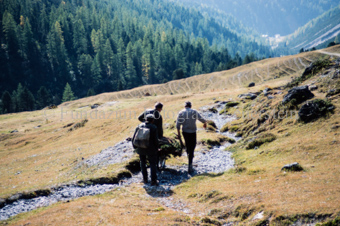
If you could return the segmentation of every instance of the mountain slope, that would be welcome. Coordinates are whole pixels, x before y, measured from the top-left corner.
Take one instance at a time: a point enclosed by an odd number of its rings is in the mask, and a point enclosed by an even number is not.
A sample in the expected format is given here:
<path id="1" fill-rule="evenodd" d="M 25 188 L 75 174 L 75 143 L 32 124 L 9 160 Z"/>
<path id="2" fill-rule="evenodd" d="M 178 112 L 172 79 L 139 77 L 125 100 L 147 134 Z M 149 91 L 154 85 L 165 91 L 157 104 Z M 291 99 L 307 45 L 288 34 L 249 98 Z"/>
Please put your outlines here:
<path id="1" fill-rule="evenodd" d="M 38 100 L 38 90 L 50 90 L 49 103 L 59 104 L 67 83 L 72 87 L 75 96 L 83 97 L 90 93 L 97 93 L 127 89 L 147 84 L 162 83 L 176 78 L 189 77 L 196 74 L 207 73 L 231 68 L 241 64 L 243 57 L 252 52 L 259 58 L 271 56 L 272 53 L 268 47 L 238 36 L 228 29 L 220 25 L 212 18 L 206 17 L 194 10 L 190 10 L 162 0 L 146 0 L 116 1 L 101 0 L 97 1 L 85 0 L 79 1 L 15 0 L 2 0 L 0 8 L 0 40 L 1 44 L 0 53 L 1 66 L 0 77 L 0 96 L 7 90 L 12 96 L 12 100 L 16 100 L 21 90 L 30 90 Z M 27 110 L 35 109 L 35 106 L 27 108 L 19 106 L 18 100 L 6 112 L 16 112 L 23 108 Z M 38 103 L 40 109 L 47 105 Z M 30 97 L 30 102 L 35 102 Z"/>
<path id="2" fill-rule="evenodd" d="M 314 47 L 317 47 L 322 44 L 328 42 L 328 40 L 334 40 L 335 37 L 339 35 L 340 31 L 340 5 L 326 12 L 320 16 L 312 20 L 305 25 L 296 30 L 294 33 L 288 36 L 286 42 L 286 46 L 296 51 L 302 48 L 306 49 L 310 49 Z"/>
<path id="3" fill-rule="evenodd" d="M 247 38 L 255 39 L 259 41 L 263 41 L 264 40 L 259 37 L 261 37 L 260 33 L 258 33 L 256 29 L 248 27 L 247 27 L 240 21 L 230 14 L 225 12 L 218 7 L 213 6 L 208 3 L 205 4 L 198 1 L 190 1 L 169 0 L 186 7 L 197 10 L 203 14 L 213 18 L 223 26 L 226 27 L 232 31 L 240 36 L 244 36 Z"/>
<path id="4" fill-rule="evenodd" d="M 275 1 L 263 0 L 250 1 L 244 0 L 239 1 L 229 0 L 193 0 L 195 1 L 183 0 L 189 4 L 193 2 L 204 5 L 207 5 L 223 11 L 234 16 L 237 20 L 242 22 L 246 26 L 256 30 L 261 33 L 271 36 L 278 34 L 282 36 L 293 33 L 297 29 L 305 24 L 312 19 L 329 10 L 334 7 L 338 6 L 340 2 L 339 0 L 333 1 L 324 1 L 320 0 L 306 1 L 298 1 L 288 0 L 284 1 L 274 0 Z"/>
<path id="5" fill-rule="evenodd" d="M 60 202 L 48 207 L 19 215 L 4 222 L 10 225 L 38 224 L 83 224 L 148 225 L 181 224 L 185 225 L 211 223 L 217 224 L 228 223 L 238 223 L 243 225 L 266 224 L 288 225 L 293 224 L 315 223 L 334 219 L 340 213 L 339 174 L 339 125 L 340 109 L 339 94 L 335 94 L 327 99 L 336 106 L 334 113 L 311 123 L 303 123 L 289 117 L 264 120 L 263 111 L 278 113 L 277 108 L 288 90 L 282 86 L 292 82 L 292 77 L 299 78 L 311 61 L 330 59 L 329 54 L 340 54 L 340 45 L 324 50 L 328 55 L 318 51 L 302 53 L 297 55 L 263 60 L 226 71 L 210 74 L 201 75 L 160 85 L 151 85 L 124 91 L 103 94 L 61 104 L 56 109 L 1 115 L 0 120 L 0 167 L 0 197 L 5 198 L 14 193 L 30 190 L 36 190 L 74 181 L 85 181 L 90 178 L 102 178 L 109 177 L 124 169 L 124 164 L 120 163 L 103 167 L 84 167 L 81 163 L 105 149 L 116 144 L 132 134 L 138 122 L 135 116 L 158 101 L 164 102 L 164 120 L 165 136 L 171 136 L 175 131 L 174 122 L 177 112 L 182 109 L 184 100 L 192 100 L 194 109 L 214 105 L 216 101 L 227 101 L 231 99 L 240 103 L 237 107 L 229 109 L 228 113 L 239 118 L 229 126 L 244 133 L 241 141 L 227 149 L 233 152 L 236 168 L 222 174 L 205 174 L 193 177 L 183 182 L 170 191 L 160 186 L 156 193 L 137 183 L 115 189 L 103 195 L 85 197 L 67 202 Z M 327 93 L 336 86 L 340 89 L 339 77 L 334 76 L 324 68 L 305 80 L 298 85 L 316 84 L 320 88 L 313 92 L 318 99 L 324 99 Z M 219 137 L 217 133 L 205 131 L 199 127 L 198 136 L 199 145 L 197 151 L 204 153 L 210 152 L 205 142 L 218 142 Z M 257 148 L 247 149 L 245 145 L 269 132 L 277 138 Z M 242 99 L 237 95 L 252 92 L 260 92 L 266 88 L 274 88 L 268 97 L 261 93 L 255 100 Z M 281 172 L 282 165 L 298 161 L 305 170 L 300 172 Z M 169 160 L 169 166 L 186 165 L 186 157 Z M 82 127 L 75 129 L 71 123 L 81 122 L 87 114 L 88 122 Z M 256 81 L 256 87 L 247 88 L 248 83 Z M 90 105 L 97 104 L 101 105 L 96 109 L 91 109 Z M 244 119 L 241 113 L 252 117 Z M 144 96 L 147 91 L 152 96 Z M 18 132 L 9 133 L 16 128 Z M 191 211 L 188 215 L 186 207 Z"/>

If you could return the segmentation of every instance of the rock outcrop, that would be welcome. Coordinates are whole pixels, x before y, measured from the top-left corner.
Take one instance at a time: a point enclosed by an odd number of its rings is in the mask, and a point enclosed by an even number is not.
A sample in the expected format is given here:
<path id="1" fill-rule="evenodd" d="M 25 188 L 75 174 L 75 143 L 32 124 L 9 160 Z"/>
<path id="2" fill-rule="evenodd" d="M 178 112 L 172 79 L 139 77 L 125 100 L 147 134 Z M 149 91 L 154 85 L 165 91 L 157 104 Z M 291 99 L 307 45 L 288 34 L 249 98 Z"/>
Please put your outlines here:
<path id="1" fill-rule="evenodd" d="M 296 100 L 296 104 L 302 103 L 303 102 L 314 97 L 314 94 L 309 90 L 308 86 L 302 86 L 300 87 L 296 87 L 289 90 L 287 95 L 285 95 L 282 103 L 285 104 L 289 102 L 294 99 Z"/>
<path id="2" fill-rule="evenodd" d="M 334 108 L 334 106 L 330 103 L 323 100 L 317 99 L 307 103 L 302 106 L 298 113 L 300 119 L 304 122 L 309 122 L 314 120 L 325 115 L 328 112 L 333 110 Z"/>
<path id="3" fill-rule="evenodd" d="M 299 163 L 295 162 L 295 163 L 284 165 L 286 166 L 283 166 L 281 170 L 284 171 L 302 171 L 303 169 L 301 165 Z"/>

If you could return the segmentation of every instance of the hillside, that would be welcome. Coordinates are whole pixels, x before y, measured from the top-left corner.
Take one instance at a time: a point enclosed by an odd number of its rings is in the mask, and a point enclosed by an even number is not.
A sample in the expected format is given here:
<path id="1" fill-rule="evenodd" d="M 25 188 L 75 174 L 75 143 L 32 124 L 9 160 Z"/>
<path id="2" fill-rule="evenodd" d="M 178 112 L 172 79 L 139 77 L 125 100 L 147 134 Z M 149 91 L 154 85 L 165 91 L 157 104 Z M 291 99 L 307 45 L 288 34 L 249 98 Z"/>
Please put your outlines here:
<path id="1" fill-rule="evenodd" d="M 314 19 L 310 21 L 306 24 L 298 29 L 292 34 L 288 36 L 285 41 L 285 45 L 290 48 L 296 51 L 303 49 L 307 50 L 309 49 L 316 48 L 325 43 L 328 43 L 335 40 L 335 42 L 339 43 L 340 29 L 340 6 L 338 6 L 326 12 Z"/>
<path id="2" fill-rule="evenodd" d="M 16 193 L 25 193 L 27 198 L 50 192 L 49 188 L 74 184 L 84 187 L 94 183 L 119 179 L 121 185 L 102 195 L 88 196 L 73 200 L 58 202 L 52 205 L 17 215 L 0 223 L 6 225 L 72 225 L 95 224 L 111 225 L 163 225 L 167 224 L 194 225 L 231 223 L 245 225 L 291 225 L 333 221 L 340 214 L 339 167 L 339 126 L 340 106 L 338 90 L 340 86 L 335 59 L 340 53 L 340 45 L 320 51 L 308 52 L 296 55 L 263 60 L 225 71 L 199 75 L 158 85 L 150 85 L 119 92 L 106 93 L 61 104 L 55 109 L 46 109 L 38 111 L 0 115 L 0 198 L 0 205 L 23 195 L 11 196 Z M 97 156 L 103 154 L 132 134 L 138 122 L 135 116 L 158 101 L 164 102 L 163 116 L 166 137 L 175 133 L 174 122 L 176 114 L 187 100 L 193 101 L 193 108 L 200 109 L 215 106 L 218 101 L 235 101 L 239 106 L 226 109 L 226 116 L 234 119 L 224 127 L 241 135 L 242 139 L 226 149 L 231 152 L 235 163 L 234 168 L 220 174 L 209 173 L 188 177 L 183 175 L 180 167 L 186 166 L 186 156 L 167 160 L 168 171 L 164 171 L 161 184 L 156 190 L 135 182 L 127 183 L 131 168 L 135 161 L 127 151 L 122 157 L 127 160 L 103 166 L 84 164 Z M 312 122 L 304 123 L 288 116 L 282 119 L 262 117 L 269 112 L 280 114 L 282 100 L 290 88 L 285 88 L 286 84 L 290 87 L 315 84 L 319 89 L 312 91 L 316 99 L 324 99 L 328 94 L 328 101 L 335 106 L 333 112 Z M 199 157 L 213 151 L 210 146 L 224 141 L 218 133 L 204 131 L 200 125 L 198 135 L 197 162 Z M 281 171 L 282 166 L 298 161 L 304 170 L 299 172 Z M 317 60 L 320 66 L 306 77 L 301 76 L 307 66 Z M 161 185 L 172 178 L 166 174 L 186 178 L 172 185 Z M 258 93 L 255 99 L 242 99 L 238 95 L 251 92 Z M 262 145 L 258 143 L 250 149 L 250 144 L 273 136 Z M 292 110 L 300 108 L 304 103 L 289 103 Z M 273 89 L 267 97 L 262 93 L 265 88 Z M 255 87 L 247 87 L 250 82 L 256 82 Z M 93 104 L 99 104 L 98 109 L 90 109 Z M 252 117 L 243 118 L 243 113 Z M 86 114 L 88 121 L 83 122 Z"/>
<path id="3" fill-rule="evenodd" d="M 288 35 L 294 32 L 295 30 L 304 25 L 309 21 L 327 11 L 339 5 L 340 1 L 323 1 L 319 0 L 307 1 L 297 1 L 289 0 L 283 1 L 255 0 L 251 1 L 243 0 L 239 1 L 227 0 L 193 0 L 195 1 L 183 0 L 190 5 L 197 4 L 203 7 L 212 7 L 218 10 L 224 11 L 226 13 L 230 14 L 246 26 L 255 30 L 262 34 L 266 34 L 272 36 L 279 34 L 282 36 Z"/>
<path id="4" fill-rule="evenodd" d="M 41 109 L 49 104 L 60 104 L 65 99 L 63 94 L 66 87 L 73 92 L 65 101 L 105 92 L 109 92 L 129 89 L 148 84 L 159 84 L 175 79 L 184 78 L 203 73 L 225 70 L 241 65 L 243 60 L 247 55 L 252 54 L 253 60 L 274 55 L 269 47 L 239 36 L 229 29 L 220 25 L 213 18 L 206 16 L 195 10 L 187 9 L 176 4 L 161 0 L 132 1 L 84 0 L 79 1 L 15 0 L 2 0 L 0 7 L 0 94 L 2 98 L 5 92 L 7 97 L 12 102 L 9 107 L 4 108 L 0 107 L 0 112 L 19 112 L 25 110 Z"/>
<path id="5" fill-rule="evenodd" d="M 170 0 L 185 7 L 198 10 L 200 12 L 204 15 L 206 15 L 212 18 L 213 18 L 223 26 L 226 27 L 232 31 L 240 36 L 244 36 L 246 38 L 250 39 L 254 39 L 260 42 L 264 40 L 255 28 L 251 28 L 246 26 L 234 16 L 222 10 L 218 7 L 212 5 L 208 3 L 200 3 L 200 1 L 188 1 Z"/>

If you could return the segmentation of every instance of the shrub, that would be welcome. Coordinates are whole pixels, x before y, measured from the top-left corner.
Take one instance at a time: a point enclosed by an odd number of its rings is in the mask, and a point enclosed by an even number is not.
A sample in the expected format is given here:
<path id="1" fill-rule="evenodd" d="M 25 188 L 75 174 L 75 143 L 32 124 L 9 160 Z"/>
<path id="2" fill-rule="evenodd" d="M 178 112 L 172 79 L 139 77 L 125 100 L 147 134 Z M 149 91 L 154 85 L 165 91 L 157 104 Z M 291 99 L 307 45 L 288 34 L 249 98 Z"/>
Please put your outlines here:
<path id="1" fill-rule="evenodd" d="M 214 121 L 210 120 L 207 120 L 207 125 L 208 125 L 216 129 L 217 129 L 217 127 Z"/>
<path id="2" fill-rule="evenodd" d="M 240 104 L 239 102 L 235 102 L 231 101 L 232 102 L 228 102 L 225 106 L 227 108 L 229 108 L 234 107 Z"/>
<path id="3" fill-rule="evenodd" d="M 220 132 L 227 132 L 229 130 L 229 126 L 230 125 L 226 124 L 220 129 Z"/>
<path id="4" fill-rule="evenodd" d="M 264 134 L 260 136 L 254 140 L 249 143 L 246 147 L 246 149 L 252 149 L 256 147 L 258 147 L 266 143 L 269 143 L 275 140 L 276 138 L 276 136 L 275 135 L 270 133 L 265 133 L 267 134 Z"/>
<path id="5" fill-rule="evenodd" d="M 235 126 L 231 126 L 229 129 L 230 132 L 235 132 L 240 128 L 238 126 L 234 125 Z"/>

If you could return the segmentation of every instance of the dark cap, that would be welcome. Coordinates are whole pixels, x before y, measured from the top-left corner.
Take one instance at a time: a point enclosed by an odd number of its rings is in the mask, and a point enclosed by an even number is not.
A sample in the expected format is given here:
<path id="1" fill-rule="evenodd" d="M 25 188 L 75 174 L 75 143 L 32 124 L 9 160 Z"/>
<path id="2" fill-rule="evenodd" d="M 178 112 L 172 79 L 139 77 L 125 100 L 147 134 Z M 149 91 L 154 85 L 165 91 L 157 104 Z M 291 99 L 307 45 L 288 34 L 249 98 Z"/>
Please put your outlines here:
<path id="1" fill-rule="evenodd" d="M 155 118 L 153 114 L 149 114 L 147 115 L 146 116 L 146 120 L 150 122 L 154 120 Z"/>
<path id="2" fill-rule="evenodd" d="M 191 102 L 190 101 L 186 101 L 185 103 L 185 107 L 187 107 L 191 108 L 192 106 Z"/>
<path id="3" fill-rule="evenodd" d="M 162 109 L 163 108 L 163 104 L 161 102 L 157 102 L 155 105 L 155 108 L 158 109 Z"/>

